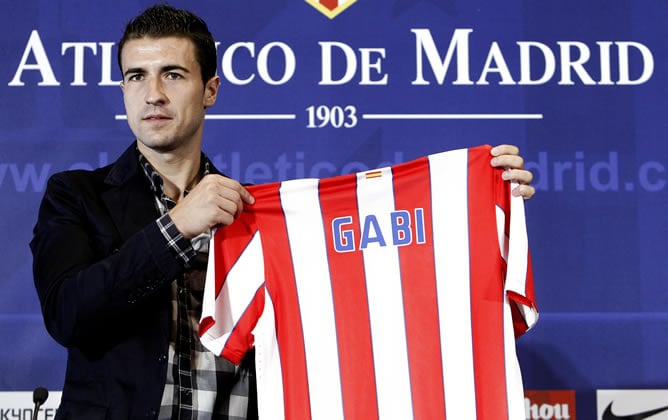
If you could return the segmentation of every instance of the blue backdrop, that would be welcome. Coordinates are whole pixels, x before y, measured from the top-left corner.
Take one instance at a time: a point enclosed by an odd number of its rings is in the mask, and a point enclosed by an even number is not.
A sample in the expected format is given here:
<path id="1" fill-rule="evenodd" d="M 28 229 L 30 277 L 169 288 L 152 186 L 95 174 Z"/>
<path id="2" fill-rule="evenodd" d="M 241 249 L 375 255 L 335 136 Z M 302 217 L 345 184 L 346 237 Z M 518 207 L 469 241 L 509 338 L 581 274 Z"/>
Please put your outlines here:
<path id="1" fill-rule="evenodd" d="M 205 130 L 205 151 L 222 171 L 243 181 L 256 183 L 305 176 L 327 176 L 395 163 L 438 151 L 481 144 L 517 143 L 535 176 L 536 196 L 526 205 L 541 321 L 518 342 L 519 354 L 527 389 L 576 389 L 579 417 L 594 418 L 594 390 L 602 388 L 668 388 L 668 325 L 666 273 L 668 262 L 666 110 L 668 106 L 667 75 L 668 3 L 664 0 L 562 0 L 557 2 L 473 0 L 359 0 L 331 18 L 303 0 L 245 1 L 172 1 L 175 6 L 188 7 L 206 19 L 219 45 L 219 72 L 223 81 L 217 105 L 211 108 Z M 65 352 L 45 333 L 33 284 L 28 243 L 48 175 L 69 168 L 102 166 L 114 160 L 133 139 L 124 117 L 115 45 L 127 20 L 153 3 L 145 1 L 28 0 L 2 3 L 0 55 L 0 253 L 0 390 L 31 390 L 38 385 L 60 390 L 65 370 Z"/>

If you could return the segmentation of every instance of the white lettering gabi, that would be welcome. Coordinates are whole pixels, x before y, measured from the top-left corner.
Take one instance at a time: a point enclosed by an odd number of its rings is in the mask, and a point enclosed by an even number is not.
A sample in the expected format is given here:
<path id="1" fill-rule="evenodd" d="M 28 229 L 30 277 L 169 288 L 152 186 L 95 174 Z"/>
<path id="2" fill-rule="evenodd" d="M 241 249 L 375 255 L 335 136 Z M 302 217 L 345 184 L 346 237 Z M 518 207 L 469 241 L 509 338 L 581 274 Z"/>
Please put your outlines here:
<path id="1" fill-rule="evenodd" d="M 423 208 L 415 208 L 413 212 L 413 220 L 410 212 L 406 210 L 399 210 L 390 212 L 389 217 L 390 221 L 389 230 L 384 232 L 378 219 L 378 215 L 371 214 L 364 216 L 360 232 L 355 232 L 353 225 L 354 216 L 344 216 L 333 219 L 331 223 L 335 251 L 340 253 L 366 249 L 374 244 L 381 247 L 390 246 L 406 246 L 414 243 L 419 244 L 425 244 L 425 233 L 424 212 Z M 360 240 L 358 249 L 356 245 L 356 239 Z"/>

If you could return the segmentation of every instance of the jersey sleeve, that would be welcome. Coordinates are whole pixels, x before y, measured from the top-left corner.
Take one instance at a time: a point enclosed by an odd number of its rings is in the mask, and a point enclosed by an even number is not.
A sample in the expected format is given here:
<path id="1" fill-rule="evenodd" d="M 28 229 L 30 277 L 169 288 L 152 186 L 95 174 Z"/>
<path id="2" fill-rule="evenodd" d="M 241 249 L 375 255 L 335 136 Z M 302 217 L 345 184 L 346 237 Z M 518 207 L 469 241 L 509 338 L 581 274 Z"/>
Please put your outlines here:
<path id="1" fill-rule="evenodd" d="M 203 345 L 215 354 L 223 357 L 238 365 L 245 354 L 254 344 L 252 332 L 263 311 L 265 301 L 264 264 L 260 233 L 252 221 L 252 216 L 248 212 L 235 221 L 232 225 L 218 229 L 212 236 L 209 247 L 209 258 L 203 300 L 203 310 L 199 326 L 199 334 Z"/>
<path id="2" fill-rule="evenodd" d="M 520 336 L 534 326 L 538 319 L 538 311 L 535 299 L 532 265 L 528 241 L 528 235 L 526 226 L 525 207 L 524 198 L 513 196 L 511 192 L 518 184 L 505 181 L 499 181 L 503 183 L 501 202 L 503 214 L 499 219 L 500 229 L 500 242 L 501 252 L 506 262 L 505 290 L 512 305 L 513 323 L 516 337 Z"/>

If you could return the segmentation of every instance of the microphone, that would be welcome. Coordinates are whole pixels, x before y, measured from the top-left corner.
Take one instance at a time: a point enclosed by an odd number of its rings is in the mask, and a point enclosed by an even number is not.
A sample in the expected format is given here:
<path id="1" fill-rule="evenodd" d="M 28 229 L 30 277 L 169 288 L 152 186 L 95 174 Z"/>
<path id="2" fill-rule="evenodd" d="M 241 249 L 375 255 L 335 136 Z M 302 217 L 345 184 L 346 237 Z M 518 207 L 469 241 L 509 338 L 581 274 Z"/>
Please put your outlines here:
<path id="1" fill-rule="evenodd" d="M 33 401 L 35 405 L 33 413 L 32 420 L 37 420 L 38 412 L 41 405 L 47 400 L 48 396 L 48 390 L 41 386 L 34 389 L 33 394 Z"/>

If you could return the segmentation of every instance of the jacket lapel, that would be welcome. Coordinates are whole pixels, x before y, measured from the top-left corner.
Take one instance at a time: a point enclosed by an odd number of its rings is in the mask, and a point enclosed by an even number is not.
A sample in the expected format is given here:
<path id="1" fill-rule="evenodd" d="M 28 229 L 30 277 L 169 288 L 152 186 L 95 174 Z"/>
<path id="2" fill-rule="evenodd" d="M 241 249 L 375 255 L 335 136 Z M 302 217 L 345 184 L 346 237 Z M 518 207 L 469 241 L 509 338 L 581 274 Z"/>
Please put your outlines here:
<path id="1" fill-rule="evenodd" d="M 154 197 L 147 180 L 138 162 L 136 147 L 134 142 L 119 158 L 112 166 L 104 181 L 107 187 L 106 191 L 102 195 L 103 200 L 109 209 L 109 213 L 121 236 L 123 241 L 137 232 L 159 216 L 155 203 Z"/>

